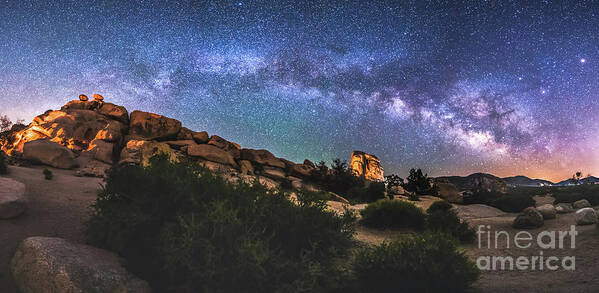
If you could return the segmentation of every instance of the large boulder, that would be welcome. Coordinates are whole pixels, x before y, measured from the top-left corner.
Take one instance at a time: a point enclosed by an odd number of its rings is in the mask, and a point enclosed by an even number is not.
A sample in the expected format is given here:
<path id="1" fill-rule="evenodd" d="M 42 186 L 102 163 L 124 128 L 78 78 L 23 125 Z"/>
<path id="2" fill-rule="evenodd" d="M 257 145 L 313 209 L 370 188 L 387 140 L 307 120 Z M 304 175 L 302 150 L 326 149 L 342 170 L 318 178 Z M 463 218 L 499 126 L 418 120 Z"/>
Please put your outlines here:
<path id="1" fill-rule="evenodd" d="M 255 170 L 251 162 L 247 160 L 241 160 L 237 163 L 239 163 L 241 174 L 246 175 L 253 175 Z"/>
<path id="2" fill-rule="evenodd" d="M 519 215 L 515 219 L 512 226 L 515 228 L 520 229 L 538 228 L 542 226 L 544 222 L 542 214 L 534 207 L 528 207 Z"/>
<path id="3" fill-rule="evenodd" d="M 588 200 L 584 199 L 577 201 L 572 204 L 573 208 L 577 210 L 580 209 L 584 208 L 591 207 L 591 206 Z"/>
<path id="4" fill-rule="evenodd" d="M 117 256 L 105 250 L 86 245 L 72 243 L 64 239 L 45 237 L 31 237 L 25 239 L 19 246 L 11 262 L 11 270 L 16 285 L 21 293 L 62 292 L 84 292 L 88 293 L 119 292 L 139 293 L 151 292 L 148 283 L 134 276 L 122 267 Z"/>
<path id="5" fill-rule="evenodd" d="M 267 166 L 262 170 L 261 174 L 270 178 L 277 180 L 283 180 L 287 177 L 284 170 L 283 169 Z"/>
<path id="6" fill-rule="evenodd" d="M 119 121 L 123 123 L 128 125 L 129 123 L 129 117 L 127 109 L 125 107 L 117 105 L 110 103 L 100 103 L 102 104 L 98 107 L 97 112 L 102 115 L 106 116 Z"/>
<path id="7" fill-rule="evenodd" d="M 181 129 L 181 123 L 180 121 L 157 114 L 139 111 L 133 111 L 130 116 L 130 134 L 148 140 L 160 140 L 175 139 L 180 131 Z"/>
<path id="8" fill-rule="evenodd" d="M 312 170 L 316 169 L 315 168 L 307 164 L 293 164 L 290 169 L 290 174 L 297 177 L 302 178 L 306 178 L 310 176 Z"/>
<path id="9" fill-rule="evenodd" d="M 359 151 L 353 151 L 351 155 L 350 168 L 355 175 L 364 177 L 365 179 L 373 181 L 384 181 L 384 171 L 379 159 L 374 155 Z"/>
<path id="10" fill-rule="evenodd" d="M 94 159 L 107 163 L 112 164 L 114 160 L 114 155 L 116 147 L 113 143 L 111 143 L 101 140 L 96 139 L 89 143 L 89 148 L 84 152 L 91 154 Z"/>
<path id="11" fill-rule="evenodd" d="M 48 165 L 56 168 L 67 169 L 73 168 L 75 165 L 75 157 L 72 151 L 71 151 L 64 146 L 49 140 L 33 140 L 25 143 L 23 149 L 23 157 L 24 159 Z"/>
<path id="12" fill-rule="evenodd" d="M 146 167 L 149 163 L 150 158 L 158 154 L 164 154 L 168 156 L 171 161 L 178 161 L 182 153 L 179 152 L 171 148 L 168 143 L 154 141 L 138 140 L 129 140 L 126 145 L 121 151 L 119 165 L 128 164 L 138 164 Z"/>
<path id="13" fill-rule="evenodd" d="M 15 217 L 23 213 L 26 209 L 25 186 L 24 184 L 8 178 L 4 178 L 0 177 L 0 219 L 6 219 Z"/>
<path id="14" fill-rule="evenodd" d="M 241 159 L 250 161 L 258 164 L 281 168 L 285 168 L 286 164 L 281 160 L 273 155 L 273 154 L 266 150 L 242 149 L 241 152 Z"/>
<path id="15" fill-rule="evenodd" d="M 209 141 L 209 137 L 207 132 L 205 131 L 201 131 L 203 132 L 192 132 L 192 138 L 199 144 L 204 144 L 208 142 Z"/>
<path id="16" fill-rule="evenodd" d="M 577 210 L 574 216 L 575 216 L 575 221 L 577 225 L 586 225 L 593 224 L 597 223 L 597 215 L 596 211 L 592 208 L 584 208 Z"/>
<path id="17" fill-rule="evenodd" d="M 209 145 L 212 145 L 217 147 L 230 153 L 235 159 L 239 159 L 240 157 L 240 148 L 238 145 L 228 141 L 219 136 L 215 135 L 213 135 L 208 142 Z"/>
<path id="18" fill-rule="evenodd" d="M 574 212 L 574 210 L 571 203 L 558 203 L 555 207 L 557 213 L 561 214 L 570 213 Z"/>
<path id="19" fill-rule="evenodd" d="M 199 144 L 195 145 L 190 145 L 187 149 L 187 153 L 189 156 L 202 158 L 206 160 L 218 163 L 227 164 L 231 166 L 237 166 L 233 157 L 230 153 L 223 150 L 215 146 L 206 144 Z"/>
<path id="20" fill-rule="evenodd" d="M 536 208 L 542 215 L 544 220 L 553 219 L 557 218 L 556 217 L 557 212 L 555 207 L 551 204 L 545 204 Z"/>
<path id="21" fill-rule="evenodd" d="M 120 144 L 124 136 L 128 129 L 128 124 L 124 124 L 118 121 L 110 121 L 105 127 L 97 132 L 94 138 L 95 139 L 103 140 L 109 142 L 114 142 Z"/>

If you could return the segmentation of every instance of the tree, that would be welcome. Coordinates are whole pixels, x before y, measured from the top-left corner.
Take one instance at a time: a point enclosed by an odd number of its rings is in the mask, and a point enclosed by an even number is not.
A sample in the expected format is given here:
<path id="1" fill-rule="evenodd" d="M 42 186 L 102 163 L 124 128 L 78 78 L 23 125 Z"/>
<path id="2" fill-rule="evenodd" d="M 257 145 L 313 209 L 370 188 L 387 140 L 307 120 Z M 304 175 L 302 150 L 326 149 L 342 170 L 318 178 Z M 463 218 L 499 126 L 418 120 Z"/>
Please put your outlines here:
<path id="1" fill-rule="evenodd" d="M 407 178 L 407 182 L 403 184 L 404 189 L 407 191 L 418 194 L 425 194 L 436 195 L 435 187 L 430 178 L 428 178 L 428 174 L 423 174 L 422 169 L 411 169 L 408 177 Z"/>
<path id="2" fill-rule="evenodd" d="M 580 184 L 580 180 L 582 179 L 582 172 L 579 171 L 577 172 L 573 175 L 572 180 L 574 183 L 576 185 Z"/>
<path id="3" fill-rule="evenodd" d="M 385 176 L 385 183 L 389 198 L 393 199 L 393 194 L 395 191 L 395 189 L 403 185 L 404 184 L 404 180 L 396 174 L 392 174 L 388 176 Z"/>
<path id="4" fill-rule="evenodd" d="M 13 124 L 9 117 L 5 115 L 1 116 L 0 117 L 0 132 L 2 132 L 10 130 L 10 129 Z"/>

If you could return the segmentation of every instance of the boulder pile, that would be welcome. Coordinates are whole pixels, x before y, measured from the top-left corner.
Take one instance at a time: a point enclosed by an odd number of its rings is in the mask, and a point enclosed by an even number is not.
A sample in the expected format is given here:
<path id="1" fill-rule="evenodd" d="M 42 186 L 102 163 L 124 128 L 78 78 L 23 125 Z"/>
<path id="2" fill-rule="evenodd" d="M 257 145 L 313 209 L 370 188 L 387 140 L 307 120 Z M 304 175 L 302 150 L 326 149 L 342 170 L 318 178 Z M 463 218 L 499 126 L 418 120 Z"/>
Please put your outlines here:
<path id="1" fill-rule="evenodd" d="M 149 158 L 158 153 L 166 153 L 173 161 L 185 157 L 202 163 L 212 170 L 225 174 L 231 181 L 248 180 L 253 181 L 258 175 L 263 183 L 271 187 L 285 183 L 297 188 L 305 187 L 304 180 L 315 167 L 313 163 L 307 160 L 299 164 L 277 157 L 268 151 L 244 148 L 217 135 L 210 136 L 204 131 L 194 131 L 184 127 L 180 121 L 157 114 L 140 111 L 129 112 L 125 107 L 106 102 L 101 95 L 95 94 L 92 101 L 85 95 L 80 95 L 78 99 L 69 102 L 58 110 L 50 110 L 38 116 L 25 128 L 11 133 L 0 141 L 1 149 L 10 156 L 63 169 L 75 169 L 80 176 L 103 176 L 106 170 L 117 164 L 147 164 Z M 369 161 L 365 162 L 365 167 L 377 169 L 380 164 L 376 165 Z"/>

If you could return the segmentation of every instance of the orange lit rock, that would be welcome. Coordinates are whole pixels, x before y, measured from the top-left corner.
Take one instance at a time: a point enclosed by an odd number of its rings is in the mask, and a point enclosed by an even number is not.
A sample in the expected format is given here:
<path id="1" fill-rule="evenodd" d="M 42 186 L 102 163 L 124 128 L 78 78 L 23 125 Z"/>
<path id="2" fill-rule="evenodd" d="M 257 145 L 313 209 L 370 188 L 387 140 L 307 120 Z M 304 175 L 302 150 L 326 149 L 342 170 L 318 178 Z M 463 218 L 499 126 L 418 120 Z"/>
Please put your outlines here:
<path id="1" fill-rule="evenodd" d="M 80 95 L 79 96 L 79 100 L 82 101 L 88 101 L 89 99 L 86 95 L 82 94 Z"/>
<path id="2" fill-rule="evenodd" d="M 384 179 L 383 167 L 381 165 L 380 160 L 376 156 L 359 151 L 353 151 L 351 156 L 350 165 L 351 170 L 358 176 L 363 176 L 365 179 L 373 181 L 383 181 Z"/>

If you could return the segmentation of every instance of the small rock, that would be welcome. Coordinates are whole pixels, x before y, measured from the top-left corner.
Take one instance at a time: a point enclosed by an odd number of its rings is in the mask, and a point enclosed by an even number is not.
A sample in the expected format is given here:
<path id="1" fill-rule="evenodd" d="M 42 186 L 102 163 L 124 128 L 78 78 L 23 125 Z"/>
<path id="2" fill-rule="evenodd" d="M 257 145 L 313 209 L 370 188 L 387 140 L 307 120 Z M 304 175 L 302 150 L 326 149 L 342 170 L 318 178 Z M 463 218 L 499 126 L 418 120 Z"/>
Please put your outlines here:
<path id="1" fill-rule="evenodd" d="M 568 203 L 560 203 L 555 206 L 555 208 L 557 213 L 561 214 L 570 213 L 574 212 L 574 208 L 573 210 L 572 204 Z"/>
<path id="2" fill-rule="evenodd" d="M 25 185 L 12 179 L 0 177 L 0 219 L 5 219 L 12 218 L 18 216 L 24 212 L 26 207 L 25 189 Z"/>
<path id="3" fill-rule="evenodd" d="M 93 96 L 94 100 L 99 101 L 103 101 L 104 99 L 104 97 L 98 94 L 94 94 Z"/>
<path id="4" fill-rule="evenodd" d="M 88 101 L 89 99 L 86 95 L 82 94 L 80 95 L 79 96 L 79 100 L 82 101 Z"/>
<path id="5" fill-rule="evenodd" d="M 544 220 L 550 219 L 554 219 L 556 218 L 556 214 L 557 212 L 555 207 L 551 204 L 545 204 L 538 207 L 537 206 L 537 210 L 542 214 Z"/>
<path id="6" fill-rule="evenodd" d="M 60 238 L 42 237 L 28 237 L 20 244 L 11 262 L 11 270 L 16 285 L 20 292 L 25 293 L 52 292 L 116 292 L 142 293 L 151 292 L 148 283 L 134 276 L 122 267 L 117 256 L 110 252 L 91 246 L 73 243 Z"/>
<path id="7" fill-rule="evenodd" d="M 544 222 L 542 214 L 538 210 L 533 207 L 528 207 L 519 215 L 515 219 L 512 226 L 515 228 L 519 229 L 538 228 L 542 226 Z"/>
<path id="8" fill-rule="evenodd" d="M 577 201 L 572 204 L 574 209 L 580 209 L 584 208 L 591 207 L 591 206 L 588 200 L 584 199 Z"/>
<path id="9" fill-rule="evenodd" d="M 578 210 L 577 210 L 575 214 L 575 220 L 577 225 L 584 225 L 593 224 L 597 223 L 597 214 L 595 210 L 591 208 L 583 208 Z"/>

